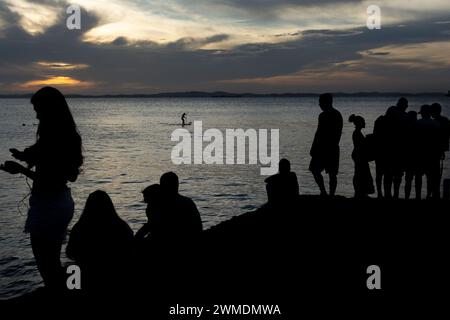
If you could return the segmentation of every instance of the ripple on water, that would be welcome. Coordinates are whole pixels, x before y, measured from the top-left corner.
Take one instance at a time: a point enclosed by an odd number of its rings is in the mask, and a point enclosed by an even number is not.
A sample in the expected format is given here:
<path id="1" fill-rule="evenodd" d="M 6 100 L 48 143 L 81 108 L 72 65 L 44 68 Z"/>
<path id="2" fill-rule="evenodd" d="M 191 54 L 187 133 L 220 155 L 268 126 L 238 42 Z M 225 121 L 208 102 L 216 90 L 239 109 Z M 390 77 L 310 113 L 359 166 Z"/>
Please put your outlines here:
<path id="1" fill-rule="evenodd" d="M 107 184 L 112 182 L 112 179 L 107 178 L 103 178 L 103 179 L 90 180 L 91 183 L 99 185 L 100 184 Z"/>
<path id="2" fill-rule="evenodd" d="M 5 265 L 12 262 L 19 260 L 19 258 L 14 256 L 7 256 L 0 258 L 0 265 Z"/>
<path id="3" fill-rule="evenodd" d="M 221 198 L 234 199 L 241 200 L 250 199 L 250 196 L 247 194 L 237 194 L 221 193 L 217 193 L 219 194 L 214 194 L 211 196 Z"/>
<path id="4" fill-rule="evenodd" d="M 244 205 L 246 206 L 241 206 L 241 209 L 244 210 L 249 210 L 247 211 L 255 210 L 259 207 L 258 206 L 252 205 Z"/>
<path id="5" fill-rule="evenodd" d="M 238 183 L 235 182 L 231 183 L 225 183 L 220 186 L 227 187 L 236 187 L 246 185 L 243 183 Z"/>
<path id="6" fill-rule="evenodd" d="M 130 180 L 128 181 L 123 181 L 120 183 L 124 185 L 129 184 L 140 184 L 148 182 L 145 180 Z"/>

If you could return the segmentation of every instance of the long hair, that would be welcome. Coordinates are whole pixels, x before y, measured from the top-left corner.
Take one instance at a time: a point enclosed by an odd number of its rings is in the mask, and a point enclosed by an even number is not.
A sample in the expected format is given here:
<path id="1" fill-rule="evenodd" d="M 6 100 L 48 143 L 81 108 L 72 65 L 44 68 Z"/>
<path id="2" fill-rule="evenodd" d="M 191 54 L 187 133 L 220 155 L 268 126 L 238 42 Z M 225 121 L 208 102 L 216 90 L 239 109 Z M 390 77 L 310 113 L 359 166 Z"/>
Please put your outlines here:
<path id="1" fill-rule="evenodd" d="M 77 128 L 69 107 L 63 94 L 55 88 L 51 87 L 43 87 L 32 96 L 31 101 L 35 109 L 39 123 L 37 134 L 37 144 L 44 145 L 57 150 L 64 151 L 66 156 L 64 160 L 67 173 L 69 181 L 75 181 L 80 172 L 80 168 L 83 164 L 82 145 L 82 140 Z"/>
<path id="2" fill-rule="evenodd" d="M 106 192 L 101 190 L 97 190 L 89 195 L 87 200 L 82 214 L 81 215 L 78 223 L 87 226 L 91 226 L 95 227 L 100 226 L 106 224 L 110 225 L 121 221 L 121 220 L 117 213 L 113 203 L 110 197 Z"/>

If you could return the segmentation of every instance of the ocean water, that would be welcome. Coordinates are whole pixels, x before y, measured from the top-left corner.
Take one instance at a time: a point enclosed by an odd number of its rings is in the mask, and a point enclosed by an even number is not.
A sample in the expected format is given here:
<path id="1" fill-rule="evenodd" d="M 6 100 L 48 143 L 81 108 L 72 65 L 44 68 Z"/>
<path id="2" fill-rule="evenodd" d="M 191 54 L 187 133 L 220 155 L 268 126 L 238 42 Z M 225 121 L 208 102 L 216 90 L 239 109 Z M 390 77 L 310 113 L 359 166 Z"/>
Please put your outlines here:
<path id="1" fill-rule="evenodd" d="M 109 193 L 119 214 L 135 231 L 146 221 L 145 206 L 142 202 L 141 190 L 147 185 L 158 182 L 161 174 L 170 170 L 176 172 L 180 178 L 180 193 L 192 198 L 200 210 L 205 229 L 235 216 L 256 209 L 266 201 L 264 177 L 260 175 L 260 165 L 174 165 L 171 160 L 171 151 L 176 143 L 171 141 L 171 133 L 180 126 L 180 114 L 188 112 L 188 121 L 203 121 L 203 129 L 216 128 L 224 132 L 228 128 L 280 129 L 280 157 L 287 157 L 291 162 L 293 171 L 297 172 L 301 194 L 317 194 L 318 190 L 308 169 L 310 159 L 309 152 L 320 112 L 316 98 L 178 98 L 85 99 L 68 99 L 83 140 L 85 161 L 82 175 L 71 186 L 76 205 L 76 211 L 72 224 L 77 221 L 89 193 L 101 188 Z M 0 298 L 14 297 L 33 290 L 42 284 L 34 262 L 28 237 L 22 230 L 26 217 L 29 188 L 26 178 L 0 172 Z M 340 110 L 344 118 L 344 127 L 341 142 L 341 159 L 337 193 L 346 196 L 352 196 L 353 163 L 350 155 L 353 148 L 351 138 L 353 127 L 347 120 L 351 113 L 365 116 L 367 124 L 366 133 L 372 133 L 374 120 L 397 101 L 391 97 L 358 97 L 344 98 L 336 97 L 334 106 Z M 32 106 L 27 99 L 0 99 L 0 162 L 11 159 L 8 149 L 13 147 L 22 149 L 34 143 L 37 122 Z M 410 110 L 418 110 L 421 104 L 439 101 L 443 106 L 445 115 L 450 116 L 450 99 L 443 97 L 415 97 L 410 99 Z M 444 177 L 449 177 L 450 162 L 445 160 Z M 63 262 L 69 263 L 63 253 Z M 188 130 L 192 131 L 194 126 L 188 126 Z"/>

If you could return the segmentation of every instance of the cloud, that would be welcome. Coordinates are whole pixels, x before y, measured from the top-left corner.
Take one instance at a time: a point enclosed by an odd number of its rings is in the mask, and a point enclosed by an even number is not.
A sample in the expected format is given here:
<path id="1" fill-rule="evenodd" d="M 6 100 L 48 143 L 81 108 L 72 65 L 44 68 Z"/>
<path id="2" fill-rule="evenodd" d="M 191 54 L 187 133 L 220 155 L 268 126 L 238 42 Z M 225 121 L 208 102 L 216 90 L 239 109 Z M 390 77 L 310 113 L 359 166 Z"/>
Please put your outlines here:
<path id="1" fill-rule="evenodd" d="M 400 45 L 392 45 L 361 52 L 362 57 L 361 62 L 376 64 L 381 68 L 401 66 L 411 69 L 415 68 L 424 71 L 430 69 L 442 70 L 450 68 L 450 58 L 448 54 L 450 47 L 450 41 L 437 41 L 439 42 L 434 42 Z"/>
<path id="2" fill-rule="evenodd" d="M 70 86 L 87 87 L 91 87 L 94 85 L 92 82 L 82 81 L 69 77 L 65 76 L 52 76 L 44 79 L 32 80 L 18 85 L 24 89 L 36 89 L 43 86 Z"/>
<path id="3" fill-rule="evenodd" d="M 252 12 L 260 10 L 247 4 L 233 4 L 229 1 L 154 1 L 153 13 L 148 17 L 149 5 L 135 0 L 127 5 L 122 1 L 83 1 L 82 30 L 66 30 L 65 15 L 59 15 L 55 23 L 46 26 L 44 32 L 30 33 L 24 28 L 19 14 L 0 2 L 0 17 L 4 22 L 0 44 L 0 92 L 22 91 L 44 81 L 61 81 L 65 92 L 107 93 L 144 93 L 162 91 L 207 90 L 252 91 L 259 92 L 278 91 L 334 91 L 339 88 L 351 91 L 364 89 L 375 90 L 382 88 L 391 91 L 404 89 L 422 91 L 424 86 L 433 91 L 446 90 L 450 85 L 447 75 L 450 70 L 446 56 L 450 25 L 436 22 L 450 21 L 450 11 L 431 9 L 405 9 L 405 20 L 415 17 L 413 24 L 402 20 L 403 28 L 396 23 L 389 24 L 384 20 L 381 30 L 366 30 L 363 9 L 360 17 L 349 16 L 346 12 L 359 12 L 360 1 L 336 3 L 332 1 L 262 1 L 275 18 L 264 21 Z M 100 29 L 117 23 L 125 23 L 127 28 L 111 29 L 102 39 Z M 401 16 L 401 12 L 383 7 L 382 12 L 393 17 Z M 41 0 L 32 3 L 52 7 L 53 0 Z M 306 10 L 297 17 L 299 23 L 293 23 L 293 17 L 302 7 Z M 63 12 L 67 3 L 58 2 L 58 12 Z M 389 8 L 399 8 L 401 1 L 393 1 Z M 158 38 L 157 30 L 167 33 L 168 37 Z M 422 76 L 427 78 L 426 85 L 419 83 Z M 155 23 L 145 17 L 156 18 Z M 225 10 L 228 5 L 233 12 Z M 310 24 L 315 28 L 304 28 Z M 154 29 L 156 33 L 146 32 Z"/>
<path id="4" fill-rule="evenodd" d="M 29 2 L 24 0 L 5 0 L 5 3 L 11 12 L 16 14 L 19 16 L 20 26 L 27 32 L 33 35 L 45 32 L 49 27 L 55 24 L 58 19 L 60 13 L 57 7 L 53 5 L 38 3 Z"/>
<path id="5" fill-rule="evenodd" d="M 66 70 L 83 69 L 89 67 L 88 65 L 84 64 L 74 64 L 62 62 L 53 62 L 39 61 L 35 63 L 37 64 L 36 65 L 45 69 L 56 70 Z"/>

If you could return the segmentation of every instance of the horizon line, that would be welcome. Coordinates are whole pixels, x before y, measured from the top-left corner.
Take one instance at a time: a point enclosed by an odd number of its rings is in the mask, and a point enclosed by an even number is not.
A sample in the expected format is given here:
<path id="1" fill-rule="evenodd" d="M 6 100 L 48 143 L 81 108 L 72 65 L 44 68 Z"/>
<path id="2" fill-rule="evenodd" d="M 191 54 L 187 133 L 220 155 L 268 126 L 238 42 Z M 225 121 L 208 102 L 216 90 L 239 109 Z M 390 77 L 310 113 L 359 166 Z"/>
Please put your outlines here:
<path id="1" fill-rule="evenodd" d="M 68 98 L 146 98 L 187 98 L 191 97 L 198 98 L 223 98 L 228 97 L 232 98 L 247 97 L 315 97 L 320 95 L 322 93 L 311 92 L 299 93 L 301 92 L 267 93 L 253 93 L 251 92 L 239 93 L 223 91 L 174 91 L 172 92 L 146 93 L 109 93 L 101 94 L 79 93 L 68 93 L 64 95 Z M 432 96 L 441 95 L 444 97 L 450 97 L 450 89 L 447 93 L 439 91 L 440 92 L 418 92 L 384 91 L 370 91 L 348 92 L 329 92 L 335 96 Z M 0 98 L 29 98 L 33 95 L 32 91 L 31 93 L 0 93 Z"/>

